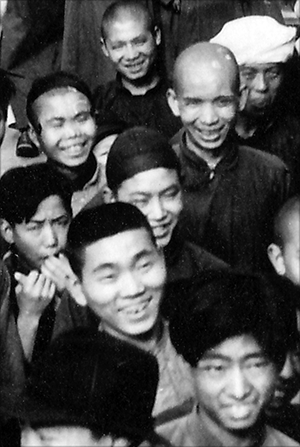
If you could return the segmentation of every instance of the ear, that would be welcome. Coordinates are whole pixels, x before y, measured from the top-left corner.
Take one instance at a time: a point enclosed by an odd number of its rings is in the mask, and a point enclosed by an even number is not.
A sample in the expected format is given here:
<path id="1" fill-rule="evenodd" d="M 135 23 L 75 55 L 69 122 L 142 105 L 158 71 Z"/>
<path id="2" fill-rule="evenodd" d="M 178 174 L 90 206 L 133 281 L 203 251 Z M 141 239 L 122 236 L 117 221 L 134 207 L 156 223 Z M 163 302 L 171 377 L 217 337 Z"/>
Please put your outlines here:
<path id="1" fill-rule="evenodd" d="M 29 123 L 28 134 L 32 142 L 40 149 L 41 149 L 41 146 L 39 136 L 36 132 L 32 125 L 30 124 Z"/>
<path id="2" fill-rule="evenodd" d="M 178 117 L 180 116 L 180 114 L 178 102 L 177 96 L 174 90 L 175 89 L 169 88 L 167 92 L 167 99 L 169 106 L 171 109 L 174 115 Z"/>
<path id="3" fill-rule="evenodd" d="M 106 45 L 105 41 L 102 37 L 100 40 L 101 46 L 102 51 L 106 57 L 109 57 L 109 55 Z"/>
<path id="4" fill-rule="evenodd" d="M 5 241 L 9 244 L 13 244 L 14 242 L 13 229 L 12 227 L 5 219 L 1 218 L 0 221 L 0 229 L 1 235 Z"/>
<path id="5" fill-rule="evenodd" d="M 271 244 L 270 244 L 267 250 L 268 255 L 269 259 L 277 273 L 278 274 L 282 276 L 284 276 L 286 272 L 286 269 L 284 259 L 281 248 L 277 245 L 273 243 Z"/>
<path id="6" fill-rule="evenodd" d="M 239 97 L 239 101 L 238 110 L 239 112 L 243 111 L 246 105 L 248 97 L 249 91 L 246 85 L 241 85 L 240 88 Z"/>
<path id="7" fill-rule="evenodd" d="M 154 37 L 156 45 L 159 46 L 161 43 L 161 31 L 159 27 L 155 26 L 154 31 Z"/>
<path id="8" fill-rule="evenodd" d="M 110 188 L 107 186 L 106 185 L 103 189 L 103 199 L 105 204 L 114 203 L 112 202 L 117 202 L 117 198 Z"/>

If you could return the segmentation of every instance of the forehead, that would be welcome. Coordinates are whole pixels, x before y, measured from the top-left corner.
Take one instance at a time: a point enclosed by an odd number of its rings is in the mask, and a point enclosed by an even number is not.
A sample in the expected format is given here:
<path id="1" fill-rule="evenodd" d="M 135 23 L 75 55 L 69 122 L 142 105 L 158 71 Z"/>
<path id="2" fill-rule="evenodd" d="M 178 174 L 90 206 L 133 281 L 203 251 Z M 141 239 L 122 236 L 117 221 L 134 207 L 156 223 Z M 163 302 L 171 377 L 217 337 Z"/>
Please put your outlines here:
<path id="1" fill-rule="evenodd" d="M 53 115 L 62 116 L 67 113 L 75 113 L 79 110 L 88 109 L 90 108 L 90 102 L 88 98 L 82 93 L 73 88 L 65 88 L 55 89 L 45 93 L 36 99 L 33 105 L 36 113 L 38 116 L 50 119 Z"/>
<path id="2" fill-rule="evenodd" d="M 119 190 L 125 190 L 130 193 L 141 192 L 152 194 L 158 193 L 173 185 L 179 185 L 179 178 L 176 169 L 156 168 L 141 172 L 126 180 L 122 184 Z"/>
<path id="3" fill-rule="evenodd" d="M 138 35 L 145 34 L 150 31 L 148 25 L 147 19 L 143 13 L 139 11 L 135 13 L 130 11 L 125 11 L 123 16 L 119 16 L 114 20 L 108 23 L 106 27 L 106 35 L 109 40 L 126 40 L 134 37 Z"/>
<path id="4" fill-rule="evenodd" d="M 298 207 L 298 210 L 295 210 L 288 215 L 285 222 L 286 234 L 288 238 L 289 242 L 291 242 L 295 245 L 300 246 L 300 210 Z"/>
<path id="5" fill-rule="evenodd" d="M 177 71 L 176 82 L 177 88 L 179 95 L 190 97 L 213 97 L 221 95 L 235 95 L 236 93 L 235 89 L 236 81 L 234 71 L 229 69 L 226 64 L 222 64 L 218 58 L 213 58 L 205 62 L 200 62 L 194 61 L 190 64 L 181 65 Z"/>
<path id="6" fill-rule="evenodd" d="M 84 259 L 83 274 L 85 269 L 88 270 L 92 269 L 98 266 L 109 264 L 116 265 L 123 265 L 127 263 L 131 263 L 140 253 L 151 253 L 157 250 L 151 239 L 149 232 L 143 228 L 130 230 L 115 234 L 115 235 L 103 238 L 87 246 L 84 252 Z"/>
<path id="7" fill-rule="evenodd" d="M 202 359 L 205 360 L 206 358 L 217 357 L 224 357 L 228 359 L 233 361 L 237 361 L 241 360 L 245 357 L 253 355 L 263 355 L 263 350 L 256 339 L 251 335 L 244 334 L 246 335 L 235 336 L 227 339 L 221 343 L 212 348 L 206 351 Z"/>
<path id="8" fill-rule="evenodd" d="M 67 211 L 64 205 L 63 201 L 60 196 L 56 195 L 52 195 L 44 199 L 39 205 L 35 213 L 30 219 L 31 220 L 36 220 L 51 216 L 64 214 L 68 212 Z"/>

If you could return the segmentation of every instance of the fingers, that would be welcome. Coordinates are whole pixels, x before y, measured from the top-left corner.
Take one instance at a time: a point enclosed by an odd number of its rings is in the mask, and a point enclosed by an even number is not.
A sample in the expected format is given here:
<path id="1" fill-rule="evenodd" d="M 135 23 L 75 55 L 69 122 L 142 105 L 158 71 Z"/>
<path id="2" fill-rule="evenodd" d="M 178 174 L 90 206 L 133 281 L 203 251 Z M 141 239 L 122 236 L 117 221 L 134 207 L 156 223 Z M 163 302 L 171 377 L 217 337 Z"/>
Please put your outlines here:
<path id="1" fill-rule="evenodd" d="M 21 291 L 25 294 L 30 296 L 33 299 L 51 300 L 55 293 L 55 285 L 51 279 L 47 277 L 43 274 L 33 269 L 27 276 L 22 274 L 18 272 L 15 273 L 15 278 L 18 282 L 16 289 L 16 293 L 20 293 Z"/>

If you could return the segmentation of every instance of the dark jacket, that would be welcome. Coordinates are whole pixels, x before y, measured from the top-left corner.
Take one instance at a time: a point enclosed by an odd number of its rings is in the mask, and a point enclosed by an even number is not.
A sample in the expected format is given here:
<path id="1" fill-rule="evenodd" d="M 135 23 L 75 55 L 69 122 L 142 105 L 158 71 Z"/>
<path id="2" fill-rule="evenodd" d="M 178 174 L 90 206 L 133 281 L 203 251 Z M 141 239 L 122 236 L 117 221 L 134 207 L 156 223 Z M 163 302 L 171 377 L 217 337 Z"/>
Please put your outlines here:
<path id="1" fill-rule="evenodd" d="M 179 156 L 183 172 L 183 189 L 184 207 L 181 220 L 181 226 L 187 238 L 220 258 L 232 266 L 254 271 L 270 265 L 266 253 L 267 247 L 272 240 L 272 224 L 274 215 L 278 208 L 287 198 L 289 193 L 290 177 L 289 171 L 283 162 L 275 156 L 251 148 L 238 145 L 234 136 L 229 135 L 226 142 L 225 156 L 217 165 L 214 170 L 210 169 L 205 161 L 186 147 L 184 131 L 180 131 L 173 140 L 173 147 Z"/>

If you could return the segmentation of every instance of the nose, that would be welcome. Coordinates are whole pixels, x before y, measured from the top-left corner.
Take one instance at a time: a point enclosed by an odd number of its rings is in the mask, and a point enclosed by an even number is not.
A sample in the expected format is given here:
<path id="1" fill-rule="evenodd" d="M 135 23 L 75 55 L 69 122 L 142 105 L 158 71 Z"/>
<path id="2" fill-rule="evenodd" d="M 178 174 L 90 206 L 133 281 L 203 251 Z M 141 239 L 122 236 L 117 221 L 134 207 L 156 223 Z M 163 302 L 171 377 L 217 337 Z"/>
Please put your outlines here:
<path id="1" fill-rule="evenodd" d="M 251 385 L 246 376 L 245 372 L 238 366 L 236 366 L 232 374 L 229 378 L 229 392 L 231 396 L 232 397 L 236 400 L 243 400 L 247 398 L 251 392 Z"/>
<path id="2" fill-rule="evenodd" d="M 149 217 L 150 218 L 154 220 L 161 220 L 166 217 L 167 212 L 162 201 L 159 197 L 155 197 L 157 198 L 153 198 L 150 204 Z"/>
<path id="3" fill-rule="evenodd" d="M 143 294 L 145 290 L 145 286 L 141 280 L 140 276 L 137 272 L 133 271 L 129 271 L 125 273 L 123 273 L 120 288 L 122 297 L 125 298 L 133 298 L 139 296 Z"/>
<path id="4" fill-rule="evenodd" d="M 126 47 L 126 59 L 130 60 L 134 60 L 138 55 L 138 51 L 136 45 L 130 44 L 129 43 Z"/>
<path id="5" fill-rule="evenodd" d="M 49 223 L 47 224 L 46 224 L 43 230 L 43 238 L 44 244 L 48 247 L 52 247 L 56 246 L 58 242 L 58 238 L 55 230 L 51 224 Z"/>
<path id="6" fill-rule="evenodd" d="M 293 362 L 291 353 L 289 352 L 288 351 L 284 365 L 280 373 L 280 377 L 284 379 L 290 379 L 295 375 Z"/>
<path id="7" fill-rule="evenodd" d="M 78 129 L 77 128 L 77 124 L 74 120 L 70 120 L 70 121 L 65 122 L 64 127 L 64 132 L 66 137 L 71 138 L 77 136 Z"/>
<path id="8" fill-rule="evenodd" d="M 262 72 L 258 72 L 255 77 L 254 82 L 254 86 L 257 91 L 262 91 L 262 92 L 267 90 L 267 82 L 266 84 L 265 74 Z"/>
<path id="9" fill-rule="evenodd" d="M 209 126 L 211 126 L 217 123 L 218 121 L 218 116 L 216 112 L 214 104 L 211 103 L 201 104 L 201 122 L 206 125 Z"/>

